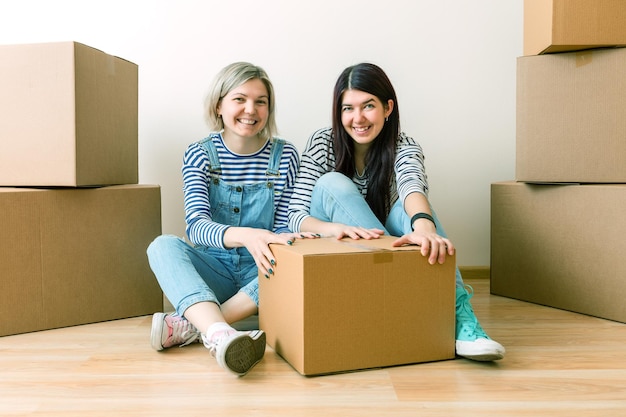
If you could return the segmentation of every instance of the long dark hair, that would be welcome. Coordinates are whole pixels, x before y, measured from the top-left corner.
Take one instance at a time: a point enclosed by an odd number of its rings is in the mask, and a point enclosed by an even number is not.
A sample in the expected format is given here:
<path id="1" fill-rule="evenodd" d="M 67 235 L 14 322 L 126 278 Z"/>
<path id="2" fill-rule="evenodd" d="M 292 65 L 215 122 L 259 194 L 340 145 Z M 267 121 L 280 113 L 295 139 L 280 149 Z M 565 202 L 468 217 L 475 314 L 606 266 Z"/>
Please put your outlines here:
<path id="1" fill-rule="evenodd" d="M 343 127 L 341 118 L 343 93 L 347 90 L 359 90 L 375 96 L 386 106 L 389 100 L 393 100 L 393 109 L 379 135 L 372 143 L 368 150 L 365 160 L 368 183 L 366 201 L 378 219 L 384 224 L 389 213 L 391 188 L 396 152 L 396 144 L 400 131 L 398 103 L 395 91 L 389 79 L 383 70 L 374 64 L 368 63 L 361 63 L 346 68 L 339 77 L 334 87 L 332 127 L 336 164 L 335 170 L 351 178 L 355 175 L 354 152 L 354 141 Z"/>

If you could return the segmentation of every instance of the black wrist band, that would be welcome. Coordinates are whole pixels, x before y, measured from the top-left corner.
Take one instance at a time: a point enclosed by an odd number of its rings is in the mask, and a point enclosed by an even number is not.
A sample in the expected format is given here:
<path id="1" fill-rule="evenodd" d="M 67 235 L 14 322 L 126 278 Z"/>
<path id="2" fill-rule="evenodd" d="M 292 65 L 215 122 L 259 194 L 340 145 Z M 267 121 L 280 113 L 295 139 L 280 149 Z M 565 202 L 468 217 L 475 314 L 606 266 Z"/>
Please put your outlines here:
<path id="1" fill-rule="evenodd" d="M 411 227 L 411 230 L 415 230 L 413 225 L 416 220 L 422 218 L 427 219 L 433 223 L 436 226 L 434 218 L 429 214 L 421 212 L 412 216 L 410 223 Z"/>

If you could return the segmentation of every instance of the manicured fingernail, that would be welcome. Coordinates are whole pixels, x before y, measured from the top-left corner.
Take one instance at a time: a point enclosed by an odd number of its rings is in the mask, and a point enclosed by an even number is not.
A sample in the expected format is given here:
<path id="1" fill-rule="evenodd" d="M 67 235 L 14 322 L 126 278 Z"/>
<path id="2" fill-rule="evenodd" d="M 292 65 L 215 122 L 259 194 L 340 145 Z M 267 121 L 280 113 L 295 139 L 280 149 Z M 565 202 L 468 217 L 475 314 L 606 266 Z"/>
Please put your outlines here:
<path id="1" fill-rule="evenodd" d="M 301 238 L 305 238 L 305 237 L 302 233 L 300 236 Z"/>
<path id="2" fill-rule="evenodd" d="M 270 268 L 268 271 L 270 274 L 271 275 L 275 274 L 274 273 L 272 269 Z"/>
<path id="3" fill-rule="evenodd" d="M 275 265 L 275 261 L 272 259 L 270 262 L 273 267 Z"/>
<path id="4" fill-rule="evenodd" d="M 320 237 L 321 237 L 321 234 L 315 234 L 315 236 Z"/>
<path id="5" fill-rule="evenodd" d="M 265 278 L 268 279 L 269 279 L 269 276 L 266 274 L 264 274 Z"/>
<path id="6" fill-rule="evenodd" d="M 290 240 L 288 240 L 287 243 L 288 245 L 292 245 L 294 243 Z"/>

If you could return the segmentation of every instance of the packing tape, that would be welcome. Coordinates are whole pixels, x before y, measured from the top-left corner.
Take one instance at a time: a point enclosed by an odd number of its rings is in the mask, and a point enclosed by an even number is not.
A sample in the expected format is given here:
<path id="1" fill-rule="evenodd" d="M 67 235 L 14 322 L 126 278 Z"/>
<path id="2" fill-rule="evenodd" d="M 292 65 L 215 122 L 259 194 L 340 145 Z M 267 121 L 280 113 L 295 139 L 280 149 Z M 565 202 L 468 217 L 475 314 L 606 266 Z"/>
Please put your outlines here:
<path id="1" fill-rule="evenodd" d="M 374 264 L 389 263 L 393 262 L 393 251 L 381 251 L 383 252 L 378 252 L 374 253 L 373 258 Z"/>

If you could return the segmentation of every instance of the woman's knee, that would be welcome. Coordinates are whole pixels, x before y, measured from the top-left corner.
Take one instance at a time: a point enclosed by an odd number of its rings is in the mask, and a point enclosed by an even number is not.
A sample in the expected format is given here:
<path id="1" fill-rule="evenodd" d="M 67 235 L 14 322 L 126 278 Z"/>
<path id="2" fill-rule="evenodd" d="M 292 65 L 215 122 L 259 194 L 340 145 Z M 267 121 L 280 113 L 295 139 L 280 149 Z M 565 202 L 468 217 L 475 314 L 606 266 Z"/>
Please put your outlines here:
<path id="1" fill-rule="evenodd" d="M 316 188 L 320 189 L 321 188 L 327 191 L 331 191 L 334 193 L 344 193 L 352 191 L 357 190 L 355 185 L 352 180 L 343 174 L 338 172 L 330 172 L 321 176 L 317 181 L 314 187 L 314 192 Z"/>
<path id="2" fill-rule="evenodd" d="M 184 241 L 177 236 L 173 235 L 160 235 L 151 242 L 147 249 L 148 258 L 149 257 L 165 252 L 169 252 L 173 248 L 179 247 Z"/>

